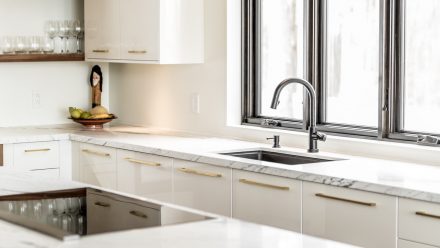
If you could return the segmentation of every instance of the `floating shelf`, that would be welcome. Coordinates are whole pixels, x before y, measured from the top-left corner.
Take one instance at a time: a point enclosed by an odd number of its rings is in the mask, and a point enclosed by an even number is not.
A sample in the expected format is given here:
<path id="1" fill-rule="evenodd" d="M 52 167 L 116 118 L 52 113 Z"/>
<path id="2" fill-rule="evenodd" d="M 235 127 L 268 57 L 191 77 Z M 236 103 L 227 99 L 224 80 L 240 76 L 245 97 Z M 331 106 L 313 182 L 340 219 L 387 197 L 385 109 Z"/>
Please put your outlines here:
<path id="1" fill-rule="evenodd" d="M 84 54 L 0 54 L 0 62 L 34 62 L 55 61 L 84 61 L 85 57 Z"/>

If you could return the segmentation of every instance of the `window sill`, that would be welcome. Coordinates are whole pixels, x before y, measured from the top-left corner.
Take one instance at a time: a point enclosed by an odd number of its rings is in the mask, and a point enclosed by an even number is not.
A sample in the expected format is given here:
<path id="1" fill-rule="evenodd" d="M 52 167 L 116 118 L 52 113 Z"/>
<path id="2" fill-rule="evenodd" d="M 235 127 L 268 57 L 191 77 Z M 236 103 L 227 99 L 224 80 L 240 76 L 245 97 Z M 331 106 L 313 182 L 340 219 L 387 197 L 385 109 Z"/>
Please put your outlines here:
<path id="1" fill-rule="evenodd" d="M 400 143 L 383 140 L 362 139 L 358 138 L 337 136 L 329 134 L 326 142 L 319 142 L 319 147 L 321 151 L 350 155 L 405 162 L 417 163 L 433 165 L 440 165 L 440 147 L 423 146 L 414 144 Z M 281 136 L 281 145 L 307 149 L 308 133 L 304 132 L 276 129 L 265 128 L 245 125 L 228 125 L 227 127 L 233 134 L 234 138 L 238 138 L 251 141 L 262 142 L 265 138 L 275 134 Z"/>

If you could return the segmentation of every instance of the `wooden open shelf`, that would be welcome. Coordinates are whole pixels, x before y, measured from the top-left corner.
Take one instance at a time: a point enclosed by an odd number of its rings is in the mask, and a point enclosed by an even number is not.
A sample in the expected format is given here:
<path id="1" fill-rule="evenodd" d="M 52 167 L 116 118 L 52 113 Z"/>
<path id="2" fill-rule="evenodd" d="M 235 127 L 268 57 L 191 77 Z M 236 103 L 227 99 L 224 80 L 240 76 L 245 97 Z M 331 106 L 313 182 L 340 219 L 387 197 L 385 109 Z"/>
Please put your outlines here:
<path id="1" fill-rule="evenodd" d="M 33 62 L 54 61 L 84 61 L 85 57 L 84 54 L 0 54 L 0 62 Z"/>

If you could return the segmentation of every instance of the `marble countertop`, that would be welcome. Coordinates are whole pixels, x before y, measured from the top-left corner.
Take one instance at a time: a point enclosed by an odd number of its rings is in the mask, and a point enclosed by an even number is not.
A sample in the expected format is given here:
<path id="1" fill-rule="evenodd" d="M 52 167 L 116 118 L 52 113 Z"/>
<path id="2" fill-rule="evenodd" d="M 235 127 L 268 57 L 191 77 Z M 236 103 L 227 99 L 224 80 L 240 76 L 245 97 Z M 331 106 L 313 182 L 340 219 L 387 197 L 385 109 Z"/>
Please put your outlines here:
<path id="1" fill-rule="evenodd" d="M 426 201 L 440 203 L 440 166 L 425 165 L 342 155 L 322 152 L 315 156 L 327 159 L 336 159 L 336 161 L 299 165 L 287 165 L 258 161 L 217 154 L 222 152 L 253 149 L 274 150 L 267 144 L 192 135 L 144 128 L 128 127 L 114 127 L 99 131 L 86 131 L 74 126 L 58 126 L 54 127 L 0 128 L 0 144 L 68 139 L 75 141 L 88 143 L 141 152 L 227 167 L 237 169 L 273 175 L 336 186 Z M 305 156 L 311 156 L 302 149 L 284 147 L 276 151 Z"/>
<path id="2" fill-rule="evenodd" d="M 61 248 L 94 247 L 110 248 L 115 247 L 127 247 L 134 248 L 138 247 L 185 248 L 239 248 L 255 248 L 320 247 L 333 248 L 354 247 L 347 245 L 266 226 L 221 217 L 211 220 L 160 227 L 141 229 L 87 236 L 78 240 L 63 242 L 48 236 L 0 220 L 0 234 L 1 240 L 0 247 L 5 248 Z M 19 173 L 8 171 L 3 171 L 0 175 L 0 196 L 21 193 L 26 193 L 77 188 L 86 186 L 78 183 L 49 179 L 39 179 L 27 173 Z M 133 197 L 139 199 L 158 203 L 154 200 L 137 197 Z M 168 204 L 160 203 L 165 206 L 178 207 Z"/>

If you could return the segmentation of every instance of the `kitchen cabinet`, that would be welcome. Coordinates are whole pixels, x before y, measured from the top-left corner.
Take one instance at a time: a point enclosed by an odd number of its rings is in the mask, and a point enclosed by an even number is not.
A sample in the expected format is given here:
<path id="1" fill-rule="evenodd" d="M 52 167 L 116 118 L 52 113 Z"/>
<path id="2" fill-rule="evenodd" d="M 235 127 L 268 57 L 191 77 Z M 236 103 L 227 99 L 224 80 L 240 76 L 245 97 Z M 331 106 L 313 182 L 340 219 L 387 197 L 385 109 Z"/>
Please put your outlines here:
<path id="1" fill-rule="evenodd" d="M 396 247 L 396 234 L 397 198 L 389 196 L 338 187 L 334 187 L 315 183 L 303 182 L 303 233 L 324 238 L 338 241 L 364 247 L 385 248 Z"/>
<path id="2" fill-rule="evenodd" d="M 437 247 L 428 245 L 414 242 L 409 241 L 400 239 L 398 241 L 398 248 L 439 248 Z"/>
<path id="3" fill-rule="evenodd" d="M 285 178 L 237 170 L 233 170 L 232 201 L 233 202 L 232 215 L 235 218 L 261 224 L 287 229 L 292 231 L 301 232 L 301 181 Z"/>
<path id="4" fill-rule="evenodd" d="M 174 203 L 180 205 L 197 209 L 225 216 L 231 216 L 231 196 L 232 174 L 231 168 L 219 167 L 205 164 L 175 159 L 174 162 Z"/>
<path id="5" fill-rule="evenodd" d="M 87 195 L 88 198 L 87 203 L 87 215 L 88 219 L 87 224 L 87 233 L 90 234 L 115 231 L 124 230 L 128 228 L 140 228 L 151 227 L 160 225 L 161 221 L 160 207 L 146 202 L 140 201 L 133 202 L 127 198 L 123 197 L 114 198 L 115 194 L 111 196 L 104 192 L 99 192 L 95 190 L 88 190 Z"/>
<path id="6" fill-rule="evenodd" d="M 84 3 L 85 29 L 85 51 L 87 59 L 104 59 L 119 58 L 120 54 L 120 19 L 119 14 L 120 4 L 120 0 L 85 0 Z"/>
<path id="7" fill-rule="evenodd" d="M 204 57 L 204 13 L 203 0 L 85 0 L 85 35 L 86 60 L 128 63 L 179 64 L 194 63 L 203 63 Z"/>
<path id="8" fill-rule="evenodd" d="M 62 166 L 60 160 L 60 141 L 51 141 L 49 142 L 34 142 L 24 143 L 8 144 L 3 146 L 3 152 L 4 166 L 22 171 L 30 172 L 34 175 L 39 176 L 43 176 L 49 178 L 60 178 L 60 170 Z"/>
<path id="9" fill-rule="evenodd" d="M 409 199 L 399 198 L 398 222 L 399 230 L 398 236 L 402 239 L 435 246 L 440 247 L 440 238 L 439 234 L 440 226 L 440 204 L 431 203 Z"/>
<path id="10" fill-rule="evenodd" d="M 118 150 L 117 152 L 118 190 L 128 193 L 141 196 L 168 202 L 172 202 L 172 171 L 173 159 L 159 156 L 123 150 Z"/>
<path id="11" fill-rule="evenodd" d="M 89 144 L 81 144 L 79 148 L 79 181 L 90 184 L 106 188 L 113 189 L 117 189 L 117 174 L 116 153 L 116 149 L 107 147 Z"/>

